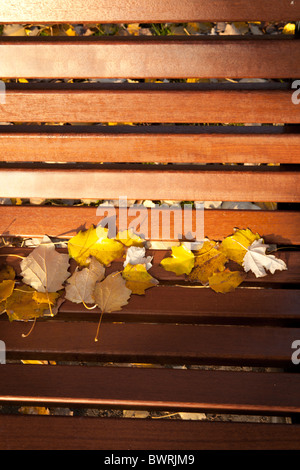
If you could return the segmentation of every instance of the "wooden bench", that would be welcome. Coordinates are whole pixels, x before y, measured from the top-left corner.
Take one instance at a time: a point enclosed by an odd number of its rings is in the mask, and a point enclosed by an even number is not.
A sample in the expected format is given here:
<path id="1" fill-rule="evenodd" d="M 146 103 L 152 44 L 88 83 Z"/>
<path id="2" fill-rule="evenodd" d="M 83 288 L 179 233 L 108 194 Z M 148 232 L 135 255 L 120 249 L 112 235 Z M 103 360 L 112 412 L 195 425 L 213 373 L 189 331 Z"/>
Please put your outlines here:
<path id="1" fill-rule="evenodd" d="M 300 105 L 292 103 L 292 81 L 300 78 L 300 40 L 290 35 L 230 36 L 183 36 L 65 37 L 0 37 L 0 78 L 5 79 L 26 78 L 30 83 L 6 83 L 6 103 L 0 106 L 0 122 L 25 124 L 0 127 L 0 196 L 6 198 L 85 199 L 117 199 L 124 195 L 130 200 L 227 201 L 278 202 L 277 210 L 245 210 L 205 209 L 205 236 L 220 241 L 238 227 L 258 232 L 267 242 L 282 248 L 275 254 L 287 263 L 288 270 L 257 279 L 252 273 L 234 293 L 221 294 L 186 283 L 185 278 L 163 270 L 159 263 L 170 251 L 149 249 L 149 255 L 154 256 L 152 274 L 160 285 L 133 299 L 121 311 L 104 316 L 100 342 L 93 341 L 100 310 L 89 310 L 66 301 L 55 318 L 38 321 L 31 336 L 23 339 L 24 322 L 9 323 L 5 314 L 0 317 L 0 339 L 6 343 L 7 364 L 0 367 L 0 403 L 3 407 L 40 406 L 73 410 L 74 416 L 41 416 L 0 413 L 0 449 L 157 449 L 299 449 L 300 368 L 291 361 L 293 341 L 300 340 L 299 297 L 300 215 L 299 211 Z M 142 23 L 244 21 L 300 21 L 300 3 L 287 1 L 170 0 L 166 3 L 158 0 L 45 1 L 1 0 L 0 24 Z M 100 220 L 94 207 L 20 205 L 0 205 L 0 231 L 4 238 L 48 236 L 65 240 Z M 80 415 L 77 409 L 116 410 L 145 410 L 149 412 L 203 412 L 213 419 L 196 420 L 153 418 L 143 419 Z M 30 247 L 2 247 L 1 260 L 19 269 L 19 260 L 10 254 L 28 255 Z M 185 83 L 186 78 L 228 79 L 226 83 Z M 131 83 L 85 83 L 85 79 L 131 79 Z M 20 360 L 57 361 L 57 365 L 23 365 Z M 263 83 L 238 83 L 242 79 L 274 79 Z M 95 123 L 135 123 L 135 125 L 99 126 Z M 67 84 L 55 79 L 82 79 Z M 173 79 L 165 83 L 148 83 L 159 79 Z M 36 123 L 66 123 L 63 127 Z M 210 122 L 213 126 L 185 125 Z M 248 416 L 260 417 L 252 423 Z M 29 79 L 42 79 L 39 84 Z M 231 416 L 240 415 L 240 422 Z"/>

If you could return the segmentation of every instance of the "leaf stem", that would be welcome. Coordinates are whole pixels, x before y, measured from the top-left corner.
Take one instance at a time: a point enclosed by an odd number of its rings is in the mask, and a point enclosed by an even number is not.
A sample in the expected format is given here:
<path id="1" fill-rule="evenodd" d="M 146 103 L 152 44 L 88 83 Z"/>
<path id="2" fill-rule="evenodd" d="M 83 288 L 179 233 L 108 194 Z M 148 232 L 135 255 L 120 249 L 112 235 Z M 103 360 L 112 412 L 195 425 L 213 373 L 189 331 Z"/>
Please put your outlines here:
<path id="1" fill-rule="evenodd" d="M 19 255 L 13 254 L 0 254 L 0 257 L 16 257 L 21 259 L 25 259 L 25 257 Z"/>
<path id="2" fill-rule="evenodd" d="M 82 302 L 85 308 L 89 310 L 93 310 L 93 309 L 97 308 L 98 305 L 96 303 L 94 306 L 90 307 L 89 308 L 83 300 L 82 301 Z"/>
<path id="3" fill-rule="evenodd" d="M 99 340 L 99 333 L 100 327 L 104 313 L 104 311 L 102 311 L 99 321 L 97 329 L 97 332 L 95 338 L 95 342 L 98 342 Z"/>
<path id="4" fill-rule="evenodd" d="M 36 318 L 35 318 L 32 326 L 30 330 L 27 334 L 22 334 L 23 339 L 24 338 L 27 338 L 32 332 L 35 326 L 36 322 Z"/>

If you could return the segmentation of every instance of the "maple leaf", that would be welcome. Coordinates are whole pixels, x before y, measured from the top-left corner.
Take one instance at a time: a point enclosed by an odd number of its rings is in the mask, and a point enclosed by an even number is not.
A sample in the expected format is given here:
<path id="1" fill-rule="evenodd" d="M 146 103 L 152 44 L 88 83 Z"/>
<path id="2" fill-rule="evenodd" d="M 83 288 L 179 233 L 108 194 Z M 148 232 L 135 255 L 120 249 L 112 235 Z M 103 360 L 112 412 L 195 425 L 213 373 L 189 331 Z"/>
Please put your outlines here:
<path id="1" fill-rule="evenodd" d="M 269 246 L 263 243 L 263 239 L 259 239 L 254 241 L 248 249 L 244 257 L 243 262 L 243 266 L 246 272 L 251 271 L 255 274 L 256 277 L 263 277 L 267 275 L 265 269 L 269 270 L 273 275 L 276 270 L 287 270 L 287 267 L 284 261 L 277 258 L 273 255 L 267 255 L 265 251 Z"/>
<path id="2" fill-rule="evenodd" d="M 222 242 L 220 246 L 220 250 L 230 259 L 236 262 L 241 265 L 243 264 L 244 257 L 250 245 L 256 240 L 261 238 L 258 233 L 254 233 L 249 229 L 244 230 L 238 229 L 240 230 L 236 230 L 234 234 L 225 238 Z"/>
<path id="3" fill-rule="evenodd" d="M 99 262 L 106 266 L 116 259 L 122 257 L 124 250 L 124 245 L 117 240 L 108 238 L 108 229 L 101 227 L 96 228 L 92 226 L 86 231 L 80 231 L 76 236 L 69 240 L 68 245 L 69 254 L 80 266 L 88 266 L 91 257 L 95 257 Z"/>
<path id="4" fill-rule="evenodd" d="M 219 250 L 216 242 L 210 240 L 206 240 L 203 245 L 201 249 L 195 252 L 195 262 L 194 267 L 192 271 L 189 276 L 189 281 L 200 282 L 205 285 L 209 282 L 209 278 L 217 271 L 223 271 L 225 268 L 225 264 L 228 260 L 224 253 Z"/>
<path id="5" fill-rule="evenodd" d="M 156 286 L 160 282 L 152 277 L 147 271 L 146 267 L 140 264 L 134 265 L 128 264 L 123 271 L 122 275 L 126 282 L 126 286 L 131 290 L 133 294 L 144 295 L 146 289 Z"/>
<path id="6" fill-rule="evenodd" d="M 81 269 L 81 270 L 77 267 L 73 275 L 68 279 L 68 283 L 66 287 L 66 293 L 65 298 L 75 303 L 82 303 L 91 304 L 95 302 L 94 297 L 94 293 L 96 282 L 100 281 L 104 278 L 105 272 L 105 268 L 99 261 L 92 257 L 90 262 L 89 267 Z"/>
<path id="7" fill-rule="evenodd" d="M 227 269 L 225 271 L 219 272 L 214 273 L 209 279 L 209 285 L 215 292 L 220 293 L 226 293 L 234 291 L 244 280 L 246 276 L 246 273 L 238 271 L 231 271 Z"/>
<path id="8" fill-rule="evenodd" d="M 63 284 L 70 275 L 68 271 L 69 266 L 69 256 L 66 254 L 59 253 L 55 250 L 55 246 L 48 237 L 44 237 L 42 243 L 36 248 L 21 262 L 21 273 L 24 283 L 29 285 L 39 292 L 46 293 L 57 292 L 63 288 Z"/>
<path id="9" fill-rule="evenodd" d="M 183 245 L 177 247 L 172 247 L 172 256 L 167 258 L 163 259 L 160 264 L 165 270 L 174 272 L 176 275 L 189 274 L 194 266 L 195 258 L 194 254 Z"/>

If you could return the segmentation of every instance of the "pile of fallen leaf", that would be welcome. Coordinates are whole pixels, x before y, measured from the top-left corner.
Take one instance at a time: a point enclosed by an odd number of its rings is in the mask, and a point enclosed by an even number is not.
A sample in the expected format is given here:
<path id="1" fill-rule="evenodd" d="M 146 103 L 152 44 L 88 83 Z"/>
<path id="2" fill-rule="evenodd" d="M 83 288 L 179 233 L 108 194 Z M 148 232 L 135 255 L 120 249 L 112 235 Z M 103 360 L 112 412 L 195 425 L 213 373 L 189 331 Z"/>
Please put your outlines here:
<path id="1" fill-rule="evenodd" d="M 9 320 L 27 321 L 46 316 L 53 316 L 57 314 L 62 303 L 66 300 L 82 305 L 89 310 L 98 307 L 101 313 L 95 340 L 98 341 L 99 330 L 103 314 L 119 311 L 129 302 L 132 295 L 144 295 L 146 290 L 159 285 L 159 281 L 148 272 L 152 265 L 152 256 L 146 256 L 145 240 L 129 230 L 121 231 L 113 238 L 109 238 L 107 228 L 91 226 L 88 230 L 82 231 L 68 241 L 68 253 L 59 252 L 49 237 L 45 236 L 27 257 L 11 254 L 20 258 L 20 275 L 18 279 L 14 268 L 8 264 L 0 270 L 0 314 L 7 312 Z M 266 252 L 269 247 L 260 236 L 249 229 L 237 230 L 221 242 L 206 239 L 199 250 L 192 251 L 183 243 L 179 246 L 172 247 L 172 254 L 161 261 L 161 267 L 178 275 L 186 275 L 188 281 L 199 283 L 212 289 L 217 293 L 226 293 L 234 291 L 244 280 L 247 272 L 251 271 L 258 277 L 266 276 L 268 271 L 273 274 L 277 270 L 286 270 L 287 266 L 283 261 Z M 106 268 L 115 261 L 123 259 L 123 269 L 106 275 Z M 244 271 L 232 271 L 227 267 L 229 261 L 233 261 L 244 268 Z M 72 275 L 69 269 L 71 259 L 75 260 L 76 266 Z"/>

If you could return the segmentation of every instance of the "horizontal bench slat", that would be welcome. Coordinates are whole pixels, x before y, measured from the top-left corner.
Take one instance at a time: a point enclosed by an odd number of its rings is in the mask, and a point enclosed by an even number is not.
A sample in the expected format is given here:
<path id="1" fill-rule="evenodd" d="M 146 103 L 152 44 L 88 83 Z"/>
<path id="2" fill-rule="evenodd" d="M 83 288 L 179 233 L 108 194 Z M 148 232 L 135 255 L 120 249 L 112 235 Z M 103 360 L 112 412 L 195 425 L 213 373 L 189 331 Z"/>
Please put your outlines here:
<path id="1" fill-rule="evenodd" d="M 249 423 L 242 423 L 162 420 L 87 418 L 77 417 L 73 418 L 54 416 L 9 416 L 0 416 L 0 448 L 6 450 L 40 450 L 121 450 L 189 450 L 193 449 L 198 450 L 271 450 L 295 450 L 300 448 L 300 425 Z"/>
<path id="2" fill-rule="evenodd" d="M 180 323 L 206 323 L 215 324 L 219 323 L 238 324 L 252 324 L 285 325 L 298 323 L 300 319 L 300 290 L 276 289 L 238 289 L 231 295 L 222 296 L 220 301 L 220 294 L 216 294 L 210 288 L 204 289 L 176 286 L 161 285 L 155 289 L 150 289 L 145 292 L 145 296 L 132 296 L 129 303 L 118 313 L 111 313 L 109 318 L 113 321 L 175 322 Z M 95 309 L 88 313 L 82 304 L 75 304 L 67 301 L 60 306 L 59 319 L 83 321 L 87 320 L 95 322 L 99 319 L 100 309 Z"/>
<path id="3" fill-rule="evenodd" d="M 81 1 L 77 0 L 62 3 L 57 0 L 45 0 L 37 9 L 34 0 L 27 0 L 25 6 L 21 0 L 3 0 L 0 11 L 0 23 L 53 23 L 97 23 L 160 22 L 215 21 L 232 21 L 247 20 L 258 21 L 299 20 L 300 14 L 298 2 L 292 3 L 288 0 L 264 1 L 263 5 L 259 0 L 254 0 L 250 3 L 244 0 L 237 1 L 229 6 L 227 0 L 213 0 L 208 3 L 203 0 L 169 0 L 167 7 L 158 0 L 129 0 L 122 2 L 115 0 L 102 0 L 100 4 L 94 0 Z"/>
<path id="4" fill-rule="evenodd" d="M 300 109 L 292 101 L 292 90 L 288 88 L 276 89 L 270 89 L 261 86 L 251 89 L 245 85 L 235 90 L 230 87 L 224 88 L 224 84 L 218 86 L 191 84 L 163 84 L 143 85 L 131 84 L 130 88 L 126 84 L 105 86 L 92 84 L 86 85 L 75 84 L 69 85 L 54 85 L 45 84 L 41 86 L 29 84 L 15 86 L 7 84 L 5 107 L 0 105 L 0 122 L 61 122 L 65 123 L 82 122 L 127 122 L 140 123 L 144 122 L 183 123 L 205 122 L 218 123 L 300 123 Z"/>
<path id="5" fill-rule="evenodd" d="M 113 127 L 111 132 L 101 128 L 88 129 L 87 133 L 83 127 L 78 129 L 70 126 L 60 126 L 50 129 L 44 128 L 24 130 L 16 129 L 11 126 L 3 126 L 0 130 L 0 144 L 1 148 L 0 161 L 21 161 L 38 162 L 42 161 L 65 162 L 121 162 L 139 162 L 188 163 L 245 163 L 300 163 L 300 133 L 285 133 L 285 128 L 274 127 L 280 131 L 268 133 L 268 129 L 260 128 L 261 132 L 254 128 L 255 133 L 251 134 L 252 128 L 247 128 L 248 133 L 240 133 L 238 128 L 223 126 L 223 133 L 219 132 L 215 133 L 210 130 L 203 132 L 203 128 L 195 126 L 191 129 L 174 127 L 164 128 L 162 132 L 146 126 L 137 126 L 129 132 L 122 127 Z"/>
<path id="6" fill-rule="evenodd" d="M 237 372 L 219 371 L 128 368 L 117 367 L 43 366 L 6 365 L 0 369 L 1 385 L 0 403 L 5 404 L 40 406 L 65 406 L 73 408 L 77 406 L 105 408 L 171 410 L 197 412 L 195 411 L 229 413 L 285 415 L 300 412 L 300 378 L 298 374 Z"/>
<path id="7" fill-rule="evenodd" d="M 90 322 L 61 322 L 53 320 L 37 322 L 33 333 L 25 339 L 21 336 L 28 331 L 30 326 L 23 322 L 15 322 L 1 321 L 1 339 L 5 342 L 7 359 L 68 360 L 102 362 L 125 362 L 160 364 L 196 364 L 219 365 L 258 366 L 283 367 L 292 366 L 291 356 L 293 351 L 291 347 L 293 342 L 299 338 L 300 328 L 288 328 L 244 326 L 213 325 L 109 323 L 109 313 L 103 319 L 98 343 L 94 341 L 98 324 Z"/>
<path id="8" fill-rule="evenodd" d="M 147 169 L 127 169 L 96 169 L 57 169 L 0 169 L 1 186 L 0 191 L 0 197 L 9 198 L 25 198 L 74 199 L 80 198 L 91 199 L 119 199 L 121 190 L 123 195 L 132 200 L 140 199 L 159 200 L 184 200 L 193 201 L 198 200 L 247 201 L 299 202 L 300 172 L 294 171 L 273 171 L 274 167 L 257 171 L 239 171 L 230 169 L 224 171 L 204 170 L 164 169 L 160 170 L 149 165 Z"/>
<path id="9" fill-rule="evenodd" d="M 57 37 L 31 38 L 21 39 L 14 37 L 1 38 L 0 45 L 1 62 L 0 67 L 0 77 L 5 78 L 97 78 L 212 78 L 298 78 L 300 74 L 300 50 L 298 41 L 287 35 L 283 40 L 279 36 L 269 37 L 228 37 L 211 36 L 206 38 L 201 36 L 175 37 L 170 36 L 165 39 L 148 36 L 144 38 L 134 37 L 121 38 L 113 37 L 108 39 L 83 37 L 66 39 Z M 70 57 L 76 57 L 75 61 L 70 61 Z"/>
<path id="10" fill-rule="evenodd" d="M 299 251 L 290 251 L 278 250 L 276 257 L 283 260 L 287 265 L 288 269 L 283 271 L 276 271 L 274 274 L 263 277 L 257 278 L 251 272 L 247 273 L 246 282 L 254 283 L 260 285 L 266 284 L 297 283 L 300 281 L 300 271 L 299 267 L 300 253 Z M 171 251 L 169 250 L 151 250 L 147 250 L 148 255 L 153 256 L 152 262 L 153 266 L 149 272 L 161 282 L 169 281 L 174 282 L 186 281 L 186 275 L 177 275 L 174 273 L 166 270 L 159 265 L 162 259 L 170 255 Z M 20 260 L 13 255 L 27 256 L 32 250 L 29 248 L 7 248 L 3 247 L 1 251 L 3 263 L 7 262 L 8 264 L 12 265 L 18 274 L 20 273 Z M 111 266 L 106 268 L 106 273 L 108 274 L 112 272 L 122 270 L 124 259 L 114 261 Z M 236 270 L 242 270 L 244 269 L 235 263 L 232 262 L 231 269 Z M 76 265 L 75 261 L 71 260 L 71 272 L 73 272 Z M 67 249 L 58 249 L 58 251 L 65 253 Z"/>
<path id="11" fill-rule="evenodd" d="M 81 229 L 87 229 L 92 225 L 97 226 L 106 215 L 104 211 L 101 216 L 96 207 L 36 206 L 4 206 L 0 205 L 0 234 L 8 237 L 18 235 L 24 237 L 42 237 L 46 234 L 51 237 L 71 238 Z M 234 228 L 250 228 L 254 232 L 258 232 L 264 239 L 266 243 L 274 243 L 288 245 L 300 245 L 300 213 L 296 211 L 232 210 L 210 209 L 204 211 L 204 226 L 205 236 L 211 239 L 220 240 L 231 234 Z M 120 218 L 128 221 L 128 225 L 132 223 L 138 214 L 135 209 L 120 209 L 116 207 L 110 215 L 116 217 L 116 226 L 118 231 Z M 169 240 L 177 241 L 176 233 L 174 233 L 174 222 L 170 220 L 170 232 L 167 237 L 151 232 L 151 225 L 148 236 L 150 240 Z M 148 220 L 151 220 L 151 209 L 144 209 Z M 196 221 L 196 212 L 195 209 L 192 213 L 192 221 Z M 155 225 L 155 233 L 162 229 Z M 215 223 L 217 217 L 218 224 Z"/>

